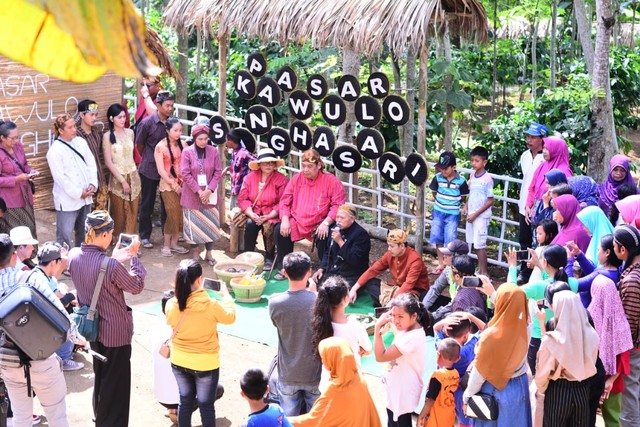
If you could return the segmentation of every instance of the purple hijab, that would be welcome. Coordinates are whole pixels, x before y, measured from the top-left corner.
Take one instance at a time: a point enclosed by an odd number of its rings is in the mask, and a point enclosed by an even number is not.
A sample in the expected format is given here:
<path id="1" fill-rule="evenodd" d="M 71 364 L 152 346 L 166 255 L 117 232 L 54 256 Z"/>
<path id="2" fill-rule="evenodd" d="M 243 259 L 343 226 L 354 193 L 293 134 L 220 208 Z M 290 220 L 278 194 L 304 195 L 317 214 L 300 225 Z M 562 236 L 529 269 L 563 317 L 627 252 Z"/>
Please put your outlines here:
<path id="1" fill-rule="evenodd" d="M 608 176 L 606 181 L 600 184 L 598 189 L 600 198 L 599 203 L 600 208 L 608 215 L 609 212 L 614 203 L 618 200 L 617 189 L 622 183 L 626 183 L 636 186 L 630 173 L 629 164 L 629 157 L 619 154 L 611 157 Z M 619 166 L 625 169 L 627 173 L 625 179 L 621 181 L 615 181 L 612 176 L 612 171 Z"/>
<path id="2" fill-rule="evenodd" d="M 563 195 L 553 199 L 553 204 L 558 211 L 562 215 L 563 220 L 559 234 L 555 237 L 551 243 L 565 246 L 568 241 L 574 241 L 583 253 L 586 252 L 590 242 L 590 238 L 585 230 L 582 222 L 578 219 L 577 215 L 581 209 L 578 200 L 572 195 Z"/>

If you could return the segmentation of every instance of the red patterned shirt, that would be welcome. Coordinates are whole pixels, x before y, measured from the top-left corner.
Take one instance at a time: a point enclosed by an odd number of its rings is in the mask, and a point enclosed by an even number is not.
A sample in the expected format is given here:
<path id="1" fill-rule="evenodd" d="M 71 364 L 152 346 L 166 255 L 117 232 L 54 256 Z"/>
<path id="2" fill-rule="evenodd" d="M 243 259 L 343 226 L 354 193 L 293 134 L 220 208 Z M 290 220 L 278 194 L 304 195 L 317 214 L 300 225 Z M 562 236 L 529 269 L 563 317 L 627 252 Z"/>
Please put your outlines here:
<path id="1" fill-rule="evenodd" d="M 232 151 L 231 156 L 229 169 L 230 173 L 231 187 L 231 195 L 238 195 L 242 186 L 243 181 L 245 177 L 250 171 L 248 165 L 250 161 L 256 160 L 256 157 L 244 147 L 241 147 Z"/>

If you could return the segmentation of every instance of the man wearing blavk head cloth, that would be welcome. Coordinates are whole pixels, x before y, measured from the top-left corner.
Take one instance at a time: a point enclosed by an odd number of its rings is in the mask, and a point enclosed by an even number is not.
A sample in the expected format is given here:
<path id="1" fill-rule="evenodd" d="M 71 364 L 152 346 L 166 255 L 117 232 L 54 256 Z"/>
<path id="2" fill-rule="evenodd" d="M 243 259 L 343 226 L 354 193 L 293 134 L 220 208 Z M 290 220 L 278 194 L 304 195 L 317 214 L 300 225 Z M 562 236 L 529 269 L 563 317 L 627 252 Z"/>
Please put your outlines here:
<path id="1" fill-rule="evenodd" d="M 354 206 L 346 204 L 339 207 L 336 216 L 336 225 L 331 232 L 329 246 L 321 260 L 319 268 L 312 277 L 318 283 L 332 276 L 338 275 L 342 277 L 352 286 L 357 280 L 368 268 L 371 243 L 368 233 L 356 221 L 358 212 Z"/>
<path id="2" fill-rule="evenodd" d="M 52 354 L 49 358 L 42 360 L 33 360 L 29 361 L 30 386 L 37 396 L 44 410 L 49 425 L 53 427 L 65 427 L 69 425 L 67 419 L 65 398 L 67 390 L 60 361 L 56 354 Z M 18 352 L 16 345 L 3 336 L 0 352 L 0 374 L 4 380 L 8 390 L 11 401 L 13 413 L 13 425 L 17 427 L 32 426 L 33 394 L 29 394 L 27 380 L 25 373 L 25 366 L 18 366 L 11 362 L 11 356 L 15 357 Z M 19 283 L 24 282 L 30 273 L 21 271 L 15 267 L 17 259 L 15 248 L 7 234 L 0 234 L 0 294 L 5 294 Z M 63 313 L 68 316 L 66 311 L 47 283 L 35 277 L 28 280 L 29 284 L 52 303 Z M 68 333 L 68 339 L 80 344 L 84 344 L 82 337 L 77 334 L 77 330 L 74 321 L 69 318 L 70 326 Z"/>
<path id="3" fill-rule="evenodd" d="M 97 427 L 128 425 L 130 401 L 131 377 L 131 344 L 133 332 L 133 321 L 131 308 L 126 305 L 124 292 L 139 294 L 143 290 L 146 270 L 137 257 L 140 242 L 136 236 L 129 247 L 115 247 L 108 262 L 101 290 L 97 300 L 97 311 L 99 315 L 99 327 L 97 341 L 89 343 L 93 350 L 107 357 L 108 362 L 104 363 L 94 360 L 93 366 L 95 377 L 93 400 L 94 413 Z M 114 222 L 106 211 L 95 211 L 88 215 L 86 221 L 86 238 L 81 247 L 72 249 L 69 254 L 69 269 L 73 281 L 77 289 L 77 298 L 79 306 L 90 305 L 94 289 L 96 285 L 103 258 L 107 256 L 105 252 L 112 240 Z M 129 270 L 122 264 L 128 260 L 132 262 Z"/>
<path id="4" fill-rule="evenodd" d="M 411 293 L 420 298 L 429 290 L 428 271 L 421 257 L 413 248 L 407 246 L 408 236 L 404 230 L 394 229 L 387 234 L 388 251 L 364 273 L 350 290 L 349 295 L 352 303 L 356 301 L 358 289 L 365 286 L 374 301 L 374 306 L 380 306 L 380 280 L 376 277 L 388 270 L 392 277 L 392 284 L 399 287 L 395 296 L 404 293 Z"/>
<path id="5" fill-rule="evenodd" d="M 77 135 L 85 140 L 95 160 L 97 168 L 98 187 L 93 197 L 93 201 L 92 210 L 103 210 L 107 208 L 108 194 L 108 177 L 102 147 L 103 134 L 102 129 L 95 125 L 98 114 L 98 104 L 92 100 L 86 99 L 78 103 L 78 110 L 79 120 L 77 124 Z"/>

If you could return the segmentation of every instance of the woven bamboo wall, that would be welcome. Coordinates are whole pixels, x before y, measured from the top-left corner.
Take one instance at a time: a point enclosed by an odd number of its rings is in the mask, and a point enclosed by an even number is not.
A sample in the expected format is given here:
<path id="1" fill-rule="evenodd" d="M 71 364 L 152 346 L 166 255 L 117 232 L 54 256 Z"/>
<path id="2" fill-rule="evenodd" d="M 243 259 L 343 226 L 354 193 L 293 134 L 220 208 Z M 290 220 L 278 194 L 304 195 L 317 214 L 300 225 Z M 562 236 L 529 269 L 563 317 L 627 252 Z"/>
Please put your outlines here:
<path id="1" fill-rule="evenodd" d="M 98 103 L 100 112 L 97 125 L 106 127 L 106 111 L 109 105 L 122 102 L 122 78 L 110 72 L 91 84 L 78 84 L 59 80 L 20 64 L 0 55 L 0 119 L 14 121 L 17 125 L 29 164 L 41 173 L 36 179 L 35 209 L 53 208 L 52 180 L 46 159 L 46 154 L 53 137 L 52 125 L 56 116 L 63 113 L 76 114 L 78 102 L 84 99 L 92 99 Z"/>

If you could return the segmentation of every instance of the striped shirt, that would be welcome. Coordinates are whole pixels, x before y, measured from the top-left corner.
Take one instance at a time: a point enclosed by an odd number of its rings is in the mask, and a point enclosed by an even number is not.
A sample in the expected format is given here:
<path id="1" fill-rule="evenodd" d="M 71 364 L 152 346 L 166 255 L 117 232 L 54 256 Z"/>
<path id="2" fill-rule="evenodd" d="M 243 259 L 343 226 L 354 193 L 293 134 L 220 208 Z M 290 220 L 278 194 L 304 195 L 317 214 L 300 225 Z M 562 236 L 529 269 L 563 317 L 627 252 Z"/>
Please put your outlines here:
<path id="1" fill-rule="evenodd" d="M 458 215 L 460 212 L 460 208 L 462 197 L 469 194 L 469 189 L 465 180 L 457 173 L 451 180 L 447 180 L 441 173 L 437 173 L 432 180 L 429 186 L 430 190 L 435 193 L 435 202 L 434 209 L 444 213 Z"/>
<path id="2" fill-rule="evenodd" d="M 75 342 L 77 331 L 75 323 L 69 316 L 66 310 L 58 298 L 49 287 L 49 281 L 45 274 L 33 274 L 29 277 L 29 272 L 25 272 L 14 267 L 8 267 L 0 270 L 0 296 L 4 296 L 8 292 L 21 281 L 25 281 L 29 278 L 29 284 L 55 305 L 69 320 L 71 325 L 68 334 L 68 338 Z"/>
<path id="3" fill-rule="evenodd" d="M 620 276 L 619 287 L 619 291 L 624 311 L 629 322 L 633 341 L 635 348 L 640 348 L 640 262 L 635 262 L 624 270 Z"/>
<path id="4" fill-rule="evenodd" d="M 252 172 L 245 177 L 238 198 L 238 206 L 244 211 L 253 205 L 252 209 L 254 213 L 265 216 L 274 211 L 279 212 L 279 202 L 288 183 L 288 179 L 282 173 L 275 171 L 268 176 L 264 184 L 264 188 L 260 194 L 260 196 L 256 201 L 260 188 L 262 172 L 259 170 Z M 278 217 L 268 221 L 274 224 L 280 221 Z"/>
<path id="5" fill-rule="evenodd" d="M 312 240 L 316 227 L 322 223 L 325 218 L 330 217 L 335 221 L 338 207 L 344 204 L 346 200 L 346 194 L 343 185 L 334 175 L 320 171 L 316 179 L 312 180 L 307 178 L 301 173 L 296 174 L 287 185 L 280 203 L 280 217 L 288 216 L 291 224 L 291 241 L 297 241 L 303 239 Z"/>
<path id="6" fill-rule="evenodd" d="M 230 171 L 231 191 L 231 195 L 238 195 L 241 189 L 244 179 L 251 171 L 248 166 L 250 161 L 256 160 L 256 156 L 243 147 L 233 150 L 231 154 L 229 170 Z"/>
<path id="7" fill-rule="evenodd" d="M 118 347 L 131 344 L 133 333 L 133 321 L 131 309 L 125 304 L 124 291 L 134 294 L 139 294 L 143 290 L 146 270 L 137 257 L 133 257 L 131 261 L 131 269 L 127 270 L 125 266 L 113 258 L 108 262 L 107 269 L 104 276 L 104 280 L 97 304 L 100 321 L 97 341 L 108 347 Z M 80 306 L 85 305 L 89 306 L 97 281 L 103 257 L 107 256 L 104 249 L 98 246 L 83 243 L 80 248 L 74 248 L 70 251 L 68 259 L 68 268 L 77 290 L 77 299 Z"/>

